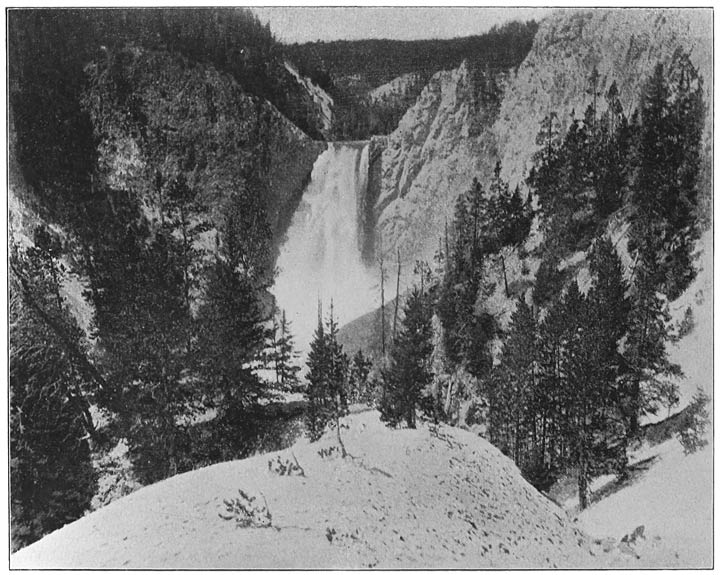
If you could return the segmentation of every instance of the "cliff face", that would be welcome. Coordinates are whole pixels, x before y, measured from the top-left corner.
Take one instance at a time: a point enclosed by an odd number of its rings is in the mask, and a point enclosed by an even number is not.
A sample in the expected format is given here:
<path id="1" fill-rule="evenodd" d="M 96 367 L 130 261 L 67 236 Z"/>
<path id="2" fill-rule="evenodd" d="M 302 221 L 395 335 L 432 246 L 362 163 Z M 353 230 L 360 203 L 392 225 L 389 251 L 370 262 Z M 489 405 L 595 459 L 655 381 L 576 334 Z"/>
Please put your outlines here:
<path id="1" fill-rule="evenodd" d="M 318 157 L 327 146 L 324 142 L 312 140 L 281 114 L 270 103 L 262 102 L 263 106 L 270 118 L 264 136 L 269 148 L 269 162 L 264 176 L 271 194 L 271 199 L 268 206 L 268 214 L 273 231 L 276 245 L 279 246 L 302 196 L 303 191 L 309 182 L 313 166 Z"/>
<path id="2" fill-rule="evenodd" d="M 293 76 L 299 87 L 301 92 L 304 96 L 304 105 L 307 109 L 307 113 L 312 119 L 312 123 L 318 127 L 318 131 L 327 139 L 330 135 L 332 129 L 333 117 L 332 108 L 334 104 L 333 99 L 327 92 L 315 84 L 308 78 L 301 75 L 293 64 L 286 60 L 284 64 L 285 69 Z"/>
<path id="3" fill-rule="evenodd" d="M 191 218 L 194 222 L 202 220 L 207 229 L 198 235 L 194 247 L 206 255 L 215 253 L 215 231 L 221 226 L 231 198 L 238 193 L 252 194 L 264 209 L 272 236 L 271 245 L 275 251 L 268 259 L 271 266 L 312 171 L 313 164 L 327 144 L 312 139 L 269 103 L 245 92 L 232 77 L 205 65 L 191 65 L 169 54 L 132 49 L 122 53 L 122 61 L 110 73 L 91 64 L 87 71 L 93 79 L 85 94 L 85 103 L 96 134 L 97 160 L 95 175 L 96 196 L 135 196 L 146 220 L 156 226 L 172 179 L 183 178 L 196 195 L 195 201 L 201 208 Z M 25 184 L 15 157 L 13 136 L 11 143 L 11 164 L 9 217 L 14 241 L 23 247 L 32 244 L 33 229 L 40 224 L 50 224 L 66 246 L 65 267 L 74 272 L 63 279 L 66 295 L 71 302 L 70 308 L 87 332 L 92 312 L 83 296 L 85 278 L 72 283 L 81 269 L 73 264 L 87 238 L 82 222 L 81 208 L 71 197 L 57 202 L 78 213 L 74 218 L 66 218 L 46 209 L 48 217 L 40 216 L 42 205 L 35 190 Z M 122 97 L 117 87 L 121 83 L 127 91 Z M 94 203 L 93 195 L 87 195 L 83 201 Z M 157 181 L 162 182 L 162 192 L 158 193 Z"/>
<path id="4" fill-rule="evenodd" d="M 390 101 L 397 100 L 401 100 L 406 97 L 415 93 L 418 89 L 422 87 L 417 85 L 422 81 L 422 76 L 418 73 L 407 73 L 401 75 L 386 83 L 370 91 L 368 97 L 372 102 L 376 102 L 384 100 Z"/>
<path id="5" fill-rule="evenodd" d="M 570 122 L 572 111 L 581 116 L 592 97 L 588 92 L 588 79 L 595 66 L 600 74 L 598 90 L 603 93 L 616 81 L 625 111 L 628 116 L 638 106 L 642 87 L 658 63 L 670 65 L 677 50 L 684 49 L 705 80 L 705 100 L 708 105 L 705 141 L 710 142 L 712 111 L 712 27 L 708 10 L 564 10 L 556 12 L 541 23 L 532 50 L 518 69 L 497 82 L 503 96 L 497 112 L 479 102 L 471 72 L 465 64 L 454 70 L 436 74 L 388 139 L 380 161 L 382 174 L 376 205 L 376 242 L 389 255 L 399 247 L 404 259 L 431 258 L 443 233 L 445 219 L 450 220 L 456 196 L 468 189 L 474 176 L 481 179 L 487 176 L 497 160 L 502 160 L 504 177 L 514 186 L 527 176 L 537 146 L 535 142 L 541 120 L 551 111 L 557 112 L 563 131 Z M 598 97 L 598 108 L 604 109 L 604 97 Z"/>
<path id="6" fill-rule="evenodd" d="M 89 68 L 94 78 L 85 98 L 98 140 L 98 170 L 112 189 L 136 191 L 150 216 L 162 207 L 164 189 L 173 178 L 184 177 L 214 223 L 222 221 L 229 197 L 236 192 L 253 194 L 265 210 L 275 243 L 280 243 L 312 170 L 312 165 L 327 144 L 313 140 L 268 102 L 246 93 L 233 78 L 210 67 L 185 65 L 174 56 L 160 52 L 146 52 L 138 50 L 121 53 L 123 68 L 118 72 L 107 72 L 102 69 Z M 115 85 L 124 81 L 131 94 L 130 99 L 138 109 L 136 122 L 118 121 L 116 117 L 135 112 L 119 99 Z M 148 181 L 159 177 L 163 192 L 158 194 L 155 185 Z M 165 154 L 165 159 L 158 163 L 157 156 Z"/>
<path id="7" fill-rule="evenodd" d="M 422 92 L 416 103 L 403 117 L 397 129 L 387 138 L 385 147 L 379 160 L 381 176 L 378 197 L 376 201 L 376 235 L 383 251 L 389 254 L 400 248 L 402 259 L 431 258 L 446 219 L 451 218 L 454 201 L 458 193 L 468 188 L 474 176 L 487 172 L 496 154 L 493 140 L 485 130 L 475 133 L 476 115 L 483 113 L 475 96 L 469 68 L 464 63 L 457 70 L 437 73 Z"/>
<path id="8" fill-rule="evenodd" d="M 704 79 L 705 101 L 708 106 L 706 121 L 706 136 L 710 135 L 712 116 L 712 20 L 709 10 L 593 10 L 589 11 L 561 10 L 541 23 L 530 53 L 508 83 L 498 119 L 492 129 L 497 142 L 506 178 L 515 183 L 527 175 L 533 154 L 536 150 L 535 138 L 541 121 L 551 111 L 556 112 L 563 129 L 569 124 L 573 109 L 579 117 L 593 100 L 588 80 L 595 66 L 599 72 L 598 92 L 605 94 L 612 83 L 616 82 L 625 113 L 629 116 L 640 103 L 642 87 L 653 72 L 656 64 L 671 65 L 676 51 L 681 48 L 690 55 L 691 60 Z M 597 101 L 599 112 L 607 107 L 601 95 Z"/>

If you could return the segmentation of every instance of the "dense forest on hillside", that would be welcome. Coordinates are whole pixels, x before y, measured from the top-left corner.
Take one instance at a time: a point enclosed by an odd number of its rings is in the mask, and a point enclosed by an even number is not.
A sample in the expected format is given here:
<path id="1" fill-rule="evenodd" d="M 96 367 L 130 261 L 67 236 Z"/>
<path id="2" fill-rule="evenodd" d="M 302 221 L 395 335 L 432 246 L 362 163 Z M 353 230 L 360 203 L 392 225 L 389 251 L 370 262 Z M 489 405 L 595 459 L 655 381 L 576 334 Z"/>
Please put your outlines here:
<path id="1" fill-rule="evenodd" d="M 493 68 L 505 69 L 517 66 L 529 52 L 538 24 L 532 21 L 527 23 L 513 22 L 494 28 L 486 34 L 453 39 L 400 41 L 375 39 L 352 41 L 313 42 L 286 46 L 284 51 L 300 68 L 303 73 L 311 78 L 322 88 L 331 91 L 335 85 L 351 82 L 355 78 L 373 89 L 401 75 L 413 72 L 422 74 L 427 78 L 439 70 L 449 70 L 455 68 L 465 59 L 486 63 Z"/>
<path id="2" fill-rule="evenodd" d="M 79 104 L 87 82 L 86 67 L 89 63 L 103 60 L 115 51 L 129 44 L 152 50 L 159 50 L 184 55 L 189 61 L 207 64 L 232 76 L 245 92 L 271 102 L 297 125 L 313 136 L 320 137 L 317 126 L 308 123 L 307 96 L 284 67 L 279 48 L 267 26 L 263 26 L 250 11 L 239 9 L 47 10 L 10 10 L 8 20 L 9 103 L 17 144 L 16 155 L 26 181 L 40 192 L 44 189 L 67 190 L 87 189 L 95 157 L 95 146 L 88 112 Z M 53 193 L 44 198 L 51 202 L 62 194 Z M 62 210 L 61 206 L 50 206 L 51 212 Z"/>
<path id="3" fill-rule="evenodd" d="M 10 18 L 10 108 L 13 169 L 17 193 L 36 217 L 16 222 L 25 238 L 12 243 L 10 253 L 11 482 L 13 547 L 22 546 L 83 515 L 99 488 L 97 462 L 121 441 L 127 446 L 135 480 L 146 484 L 201 465 L 242 456 L 272 423 L 259 406 L 286 384 L 284 376 L 275 387 L 258 377 L 259 367 L 286 370 L 290 335 L 281 333 L 269 288 L 274 278 L 274 250 L 270 217 L 274 199 L 266 176 L 273 122 L 298 142 L 303 134 L 263 101 L 269 97 L 281 106 L 285 92 L 274 68 L 272 35 L 251 14 L 241 11 L 194 11 L 192 19 L 182 11 L 12 11 Z M 81 331 L 73 301 L 92 305 L 91 324 Z M 193 421 L 211 414 L 211 422 L 198 427 Z"/>
<path id="4" fill-rule="evenodd" d="M 503 179 L 500 162 L 489 181 L 477 181 L 457 199 L 454 216 L 433 262 L 416 264 L 417 285 L 403 298 L 403 318 L 399 327 L 390 307 L 378 316 L 388 337 L 363 388 L 373 388 L 374 402 L 387 425 L 415 427 L 418 413 L 434 421 L 457 421 L 460 401 L 472 404 L 463 423 L 481 423 L 489 439 L 516 463 L 526 478 L 538 488 L 547 491 L 564 473 L 576 474 L 580 508 L 587 507 L 591 481 L 602 474 L 614 474 L 622 481 L 627 478 L 629 448 L 642 438 L 642 418 L 678 403 L 675 379 L 683 373 L 669 358 L 666 346 L 685 328 L 669 322 L 669 302 L 681 296 L 697 275 L 692 252 L 706 222 L 700 201 L 707 162 L 701 146 L 704 119 L 703 84 L 686 53 L 678 49 L 670 66 L 658 65 L 642 91 L 640 108 L 627 118 L 614 83 L 604 92 L 599 92 L 581 117 L 570 117 L 568 132 L 561 134 L 557 114 L 550 112 L 539 127 L 534 165 L 524 183 L 512 190 Z M 308 397 L 328 413 L 321 421 L 330 423 L 346 410 L 346 395 L 358 386 L 348 357 L 338 345 L 331 315 L 328 325 L 318 324 L 312 357 L 313 379 L 309 381 Z M 527 266 L 533 260 L 540 264 L 532 281 L 509 281 L 504 262 L 515 252 Z M 489 302 L 499 289 L 512 304 L 511 319 L 504 323 Z M 590 86 L 597 85 L 597 70 L 587 79 Z M 619 247 L 625 236 L 627 248 Z"/>
<path id="5" fill-rule="evenodd" d="M 432 262 L 415 262 L 416 286 L 400 294 L 400 253 L 394 295 L 388 277 L 389 262 L 380 262 L 380 354 L 346 353 L 332 302 L 325 317 L 318 302 L 318 324 L 302 377 L 290 323 L 274 301 L 277 207 L 268 166 L 274 154 L 321 136 L 311 98 L 283 66 L 288 56 L 336 98 L 335 138 L 358 138 L 391 130 L 428 76 L 467 60 L 476 104 L 466 126 L 469 133 L 500 107 L 502 77 L 529 52 L 538 25 L 512 23 L 475 38 L 407 43 L 387 41 L 280 46 L 252 14 L 243 10 L 119 10 L 11 11 L 9 17 L 9 99 L 12 191 L 31 215 L 12 230 L 9 260 L 10 467 L 12 546 L 16 550 L 126 492 L 127 482 L 108 461 L 117 448 L 124 448 L 125 471 L 137 485 L 146 485 L 191 469 L 249 455 L 267 444 L 284 447 L 290 420 L 301 417 L 313 442 L 331 427 L 339 445 L 320 456 L 346 455 L 342 417 L 358 402 L 377 408 L 388 426 L 415 428 L 419 419 L 458 424 L 461 401 L 470 406 L 464 414 L 540 489 L 548 489 L 563 473 L 576 473 L 580 506 L 586 506 L 591 479 L 607 472 L 626 477 L 629 449 L 640 438 L 642 418 L 678 401 L 673 379 L 682 373 L 667 355 L 666 344 L 679 336 L 668 320 L 668 306 L 695 278 L 694 247 L 708 221 L 700 200 L 709 196 L 709 160 L 701 145 L 706 110 L 702 79 L 681 48 L 668 66 L 657 65 L 632 114 L 624 110 L 612 77 L 601 92 L 596 69 L 587 80 L 594 103 L 561 122 L 551 109 L 537 130 L 537 150 L 526 178 L 515 188 L 503 179 L 502 165 L 461 191 Z M 417 74 L 416 86 L 398 100 L 368 101 L 368 90 L 405 73 Z M 299 391 L 305 399 L 279 408 L 273 401 Z M 291 136 L 279 143 L 268 137 L 272 123 Z M 488 303 L 499 293 L 508 306 L 500 313 Z M 505 266 L 512 258 L 522 270 L 513 277 Z M 294 196 L 283 209 L 291 213 L 300 198 Z M 83 318 L 77 302 L 91 309 Z"/>
<path id="6" fill-rule="evenodd" d="M 501 177 L 500 164 L 489 182 L 478 182 L 457 200 L 454 219 L 437 255 L 434 269 L 424 264 L 421 285 L 406 299 L 404 327 L 393 340 L 379 382 L 380 411 L 389 423 L 413 426 L 416 408 L 432 418 L 453 418 L 457 408 L 446 402 L 454 385 L 455 397 L 475 398 L 474 420 L 485 423 L 490 440 L 515 462 L 531 483 L 547 490 L 562 473 L 576 472 L 580 507 L 587 507 L 590 481 L 608 472 L 626 478 L 629 446 L 641 437 L 641 418 L 679 401 L 673 378 L 681 375 L 680 367 L 669 360 L 665 344 L 678 337 L 668 319 L 668 304 L 688 288 L 696 273 L 692 253 L 705 223 L 698 199 L 704 180 L 701 141 L 705 111 L 702 82 L 686 54 L 678 50 L 670 67 L 657 66 L 641 95 L 642 105 L 629 119 L 625 114 L 613 83 L 604 95 L 607 110 L 601 114 L 592 103 L 581 118 L 573 117 L 564 136 L 558 131 L 556 114 L 548 114 L 537 133 L 540 146 L 524 188 L 511 191 Z M 523 282 L 508 283 L 504 259 L 517 250 L 526 261 L 536 258 L 541 262 L 532 287 Z M 487 303 L 498 285 L 515 305 L 509 328 L 505 330 Z M 525 246 L 534 219 L 537 225 L 536 244 L 530 251 Z M 630 225 L 620 236 L 612 223 L 618 216 Z M 622 264 L 619 242 L 628 233 L 626 264 Z M 430 327 L 433 316 L 441 322 L 440 340 Z M 489 271 L 499 260 L 502 271 L 499 280 Z M 494 352 L 496 340 L 502 343 L 502 353 Z"/>
<path id="7" fill-rule="evenodd" d="M 452 70 L 467 60 L 472 70 L 494 77 L 519 65 L 531 48 L 539 24 L 531 22 L 513 22 L 497 27 L 482 35 L 443 40 L 421 40 L 411 41 L 377 40 L 318 42 L 285 46 L 284 51 L 290 59 L 298 65 L 301 72 L 334 97 L 335 115 L 334 138 L 341 140 L 367 139 L 370 135 L 387 134 L 396 128 L 401 117 L 413 103 L 431 76 L 441 70 Z M 415 75 L 407 93 L 398 98 L 388 97 L 378 101 L 368 96 L 370 91 L 404 74 Z"/>

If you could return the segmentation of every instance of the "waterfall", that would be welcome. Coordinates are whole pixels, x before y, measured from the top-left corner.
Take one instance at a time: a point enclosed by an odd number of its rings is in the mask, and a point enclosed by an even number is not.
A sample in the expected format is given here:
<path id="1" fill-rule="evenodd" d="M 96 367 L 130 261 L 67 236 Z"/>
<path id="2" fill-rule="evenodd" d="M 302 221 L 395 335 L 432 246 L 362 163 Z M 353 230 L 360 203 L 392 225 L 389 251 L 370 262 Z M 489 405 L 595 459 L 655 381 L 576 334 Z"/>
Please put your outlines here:
<path id="1" fill-rule="evenodd" d="M 292 323 L 291 329 L 298 350 L 306 354 L 317 324 L 317 307 L 318 297 L 322 302 L 325 317 L 333 300 L 335 318 L 342 325 L 379 306 L 379 280 L 374 272 L 362 261 L 359 207 L 367 189 L 369 147 L 367 143 L 331 143 L 326 151 L 319 156 L 312 170 L 311 181 L 292 220 L 278 260 L 278 273 L 273 290 L 279 307 L 285 310 L 288 318 Z"/>

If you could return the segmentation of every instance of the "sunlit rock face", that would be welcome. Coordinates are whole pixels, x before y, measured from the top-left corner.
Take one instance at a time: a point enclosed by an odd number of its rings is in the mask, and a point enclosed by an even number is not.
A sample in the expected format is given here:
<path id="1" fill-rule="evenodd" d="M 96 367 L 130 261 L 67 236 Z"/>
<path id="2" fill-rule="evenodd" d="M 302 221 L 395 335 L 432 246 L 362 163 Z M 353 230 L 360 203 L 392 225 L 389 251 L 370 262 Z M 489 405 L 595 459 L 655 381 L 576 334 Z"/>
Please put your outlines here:
<path id="1" fill-rule="evenodd" d="M 671 68 L 679 48 L 686 52 L 704 79 L 705 101 L 708 106 L 706 132 L 709 137 L 712 117 L 712 19 L 709 12 L 700 10 L 559 10 L 544 20 L 539 27 L 531 51 L 507 83 L 500 112 L 492 130 L 496 137 L 505 175 L 512 182 L 518 182 L 526 176 L 537 147 L 536 140 L 540 122 L 552 110 L 556 115 L 563 131 L 572 120 L 572 113 L 581 118 L 587 106 L 595 101 L 600 113 L 606 109 L 604 95 L 615 81 L 626 114 L 630 116 L 640 105 L 642 89 L 658 63 Z M 599 74 L 596 91 L 599 95 L 594 99 L 589 79 L 595 67 Z"/>
<path id="2" fill-rule="evenodd" d="M 473 177 L 487 173 L 496 154 L 482 121 L 489 111 L 484 109 L 474 96 L 470 68 L 464 63 L 458 69 L 436 73 L 420 95 L 416 103 L 403 117 L 397 129 L 386 140 L 384 149 L 379 160 L 381 177 L 376 205 L 376 247 L 390 259 L 395 259 L 398 247 L 409 271 L 415 259 L 431 260 L 447 220 L 451 221 L 454 202 L 458 194 L 469 188 Z"/>
<path id="3" fill-rule="evenodd" d="M 604 95 L 615 80 L 627 116 L 639 107 L 643 86 L 658 63 L 671 67 L 678 49 L 683 49 L 704 78 L 705 100 L 708 106 L 705 142 L 710 142 L 712 110 L 712 29 L 708 11 L 695 10 L 559 10 L 542 21 L 529 54 L 520 66 L 495 78 L 501 95 L 497 108 L 489 109 L 478 100 L 471 68 L 465 63 L 455 70 L 440 72 L 433 77 L 391 135 L 377 142 L 384 148 L 376 166 L 371 163 L 371 173 L 379 171 L 379 181 L 370 181 L 377 196 L 374 213 L 376 246 L 393 260 L 399 247 L 403 259 L 409 263 L 417 259 L 431 260 L 444 231 L 445 221 L 451 222 L 455 198 L 470 187 L 474 176 L 482 181 L 490 175 L 496 161 L 502 161 L 504 177 L 513 187 L 526 179 L 538 146 L 536 140 L 542 119 L 551 112 L 557 113 L 560 132 L 564 131 L 572 120 L 572 114 L 580 118 L 593 99 L 588 80 L 595 67 L 599 72 L 597 105 L 600 113 L 605 109 Z"/>

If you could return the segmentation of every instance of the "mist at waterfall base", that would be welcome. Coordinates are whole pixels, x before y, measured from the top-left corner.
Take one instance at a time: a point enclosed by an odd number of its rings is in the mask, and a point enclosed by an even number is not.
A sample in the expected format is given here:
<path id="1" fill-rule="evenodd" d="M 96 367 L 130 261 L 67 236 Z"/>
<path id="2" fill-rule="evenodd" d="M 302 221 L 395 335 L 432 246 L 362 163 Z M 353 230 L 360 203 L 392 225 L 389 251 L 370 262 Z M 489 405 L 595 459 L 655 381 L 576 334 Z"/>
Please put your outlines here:
<path id="1" fill-rule="evenodd" d="M 361 255 L 359 205 L 366 192 L 368 179 L 368 145 L 364 143 L 331 143 L 315 162 L 310 183 L 292 220 L 278 260 L 278 273 L 273 290 L 278 308 L 285 310 L 297 351 L 301 353 L 300 361 L 304 364 L 318 321 L 318 301 L 322 301 L 323 321 L 328 317 L 332 301 L 334 319 L 342 325 L 380 306 L 379 279 L 377 273 L 363 262 Z"/>

